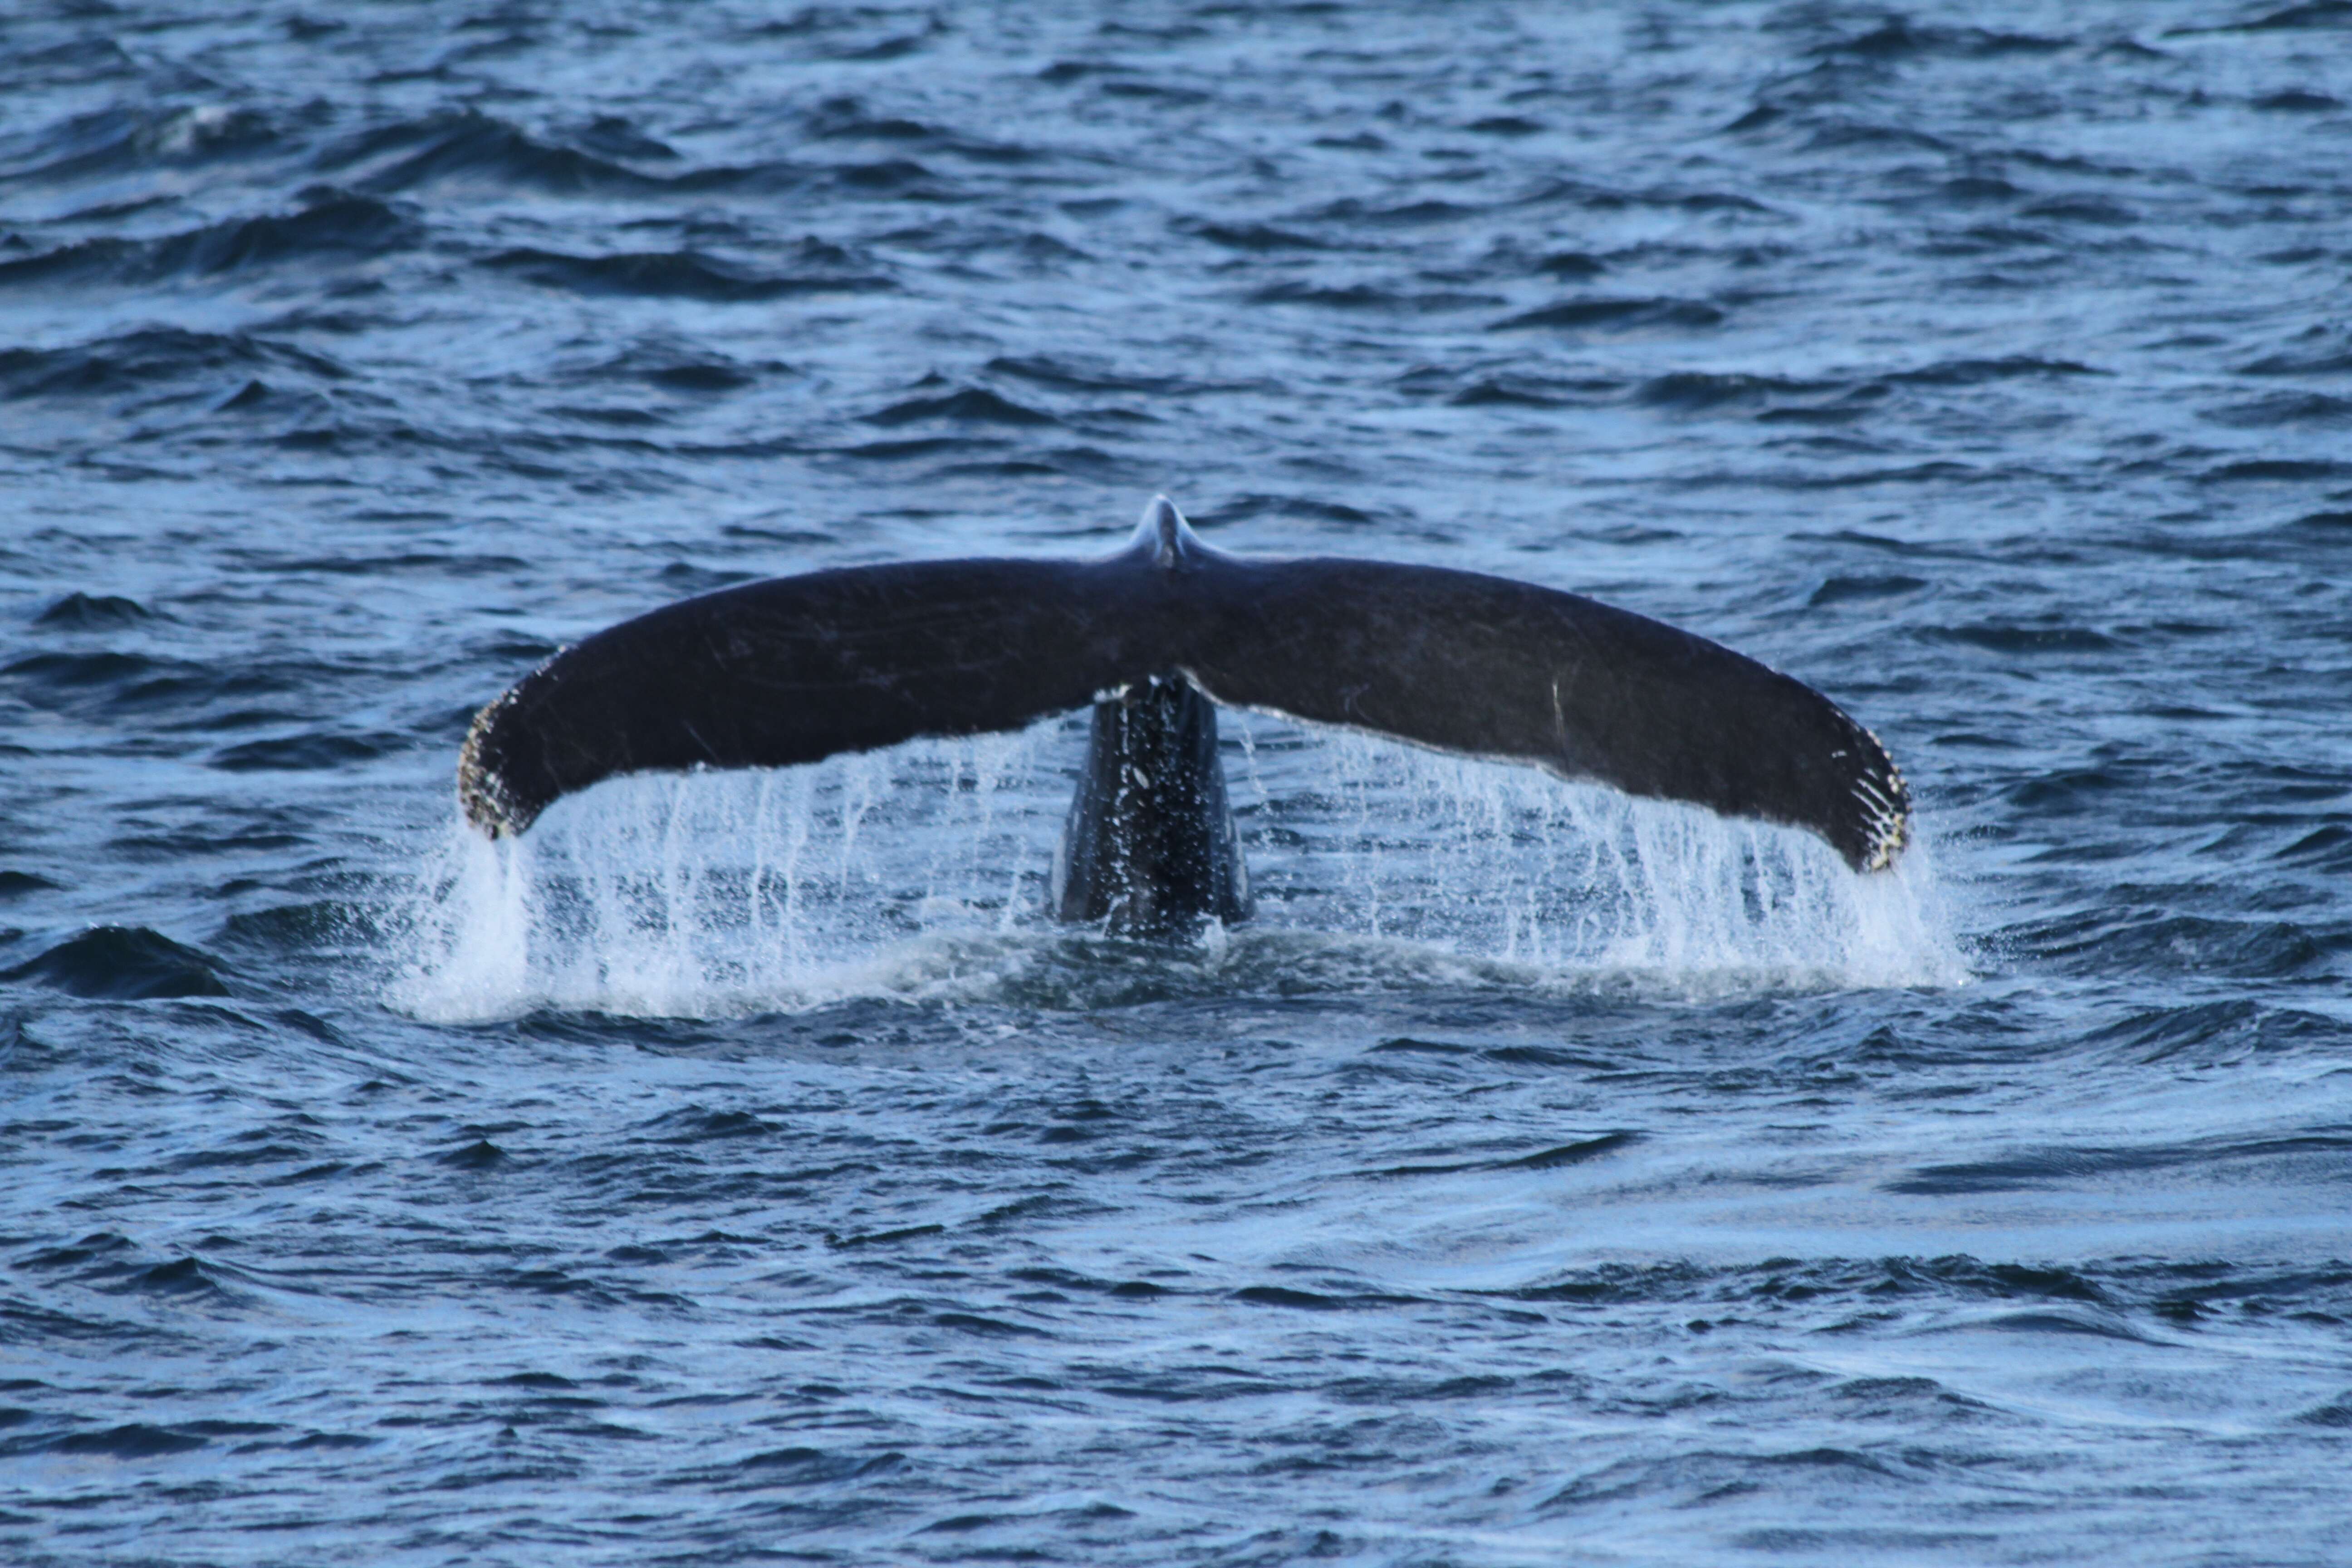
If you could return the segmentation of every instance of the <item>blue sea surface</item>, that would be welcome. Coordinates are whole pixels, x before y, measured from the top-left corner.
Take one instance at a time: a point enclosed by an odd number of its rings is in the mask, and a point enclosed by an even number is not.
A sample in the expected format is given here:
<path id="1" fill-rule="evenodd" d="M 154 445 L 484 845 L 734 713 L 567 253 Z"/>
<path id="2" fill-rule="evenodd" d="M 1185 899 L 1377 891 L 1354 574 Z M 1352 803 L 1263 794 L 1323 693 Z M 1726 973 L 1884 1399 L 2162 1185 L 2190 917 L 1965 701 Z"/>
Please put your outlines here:
<path id="1" fill-rule="evenodd" d="M 2352 15 L 2346 0 L 1823 4 L 664 5 L 649 0 L 18 0 L 0 18 L 0 1550 L 15 1564 L 435 1563 L 2345 1564 L 2352 1544 Z M 1729 644 L 1819 687 L 1883 737 L 1914 786 L 1916 843 L 1892 874 L 1859 879 L 1810 837 L 1259 715 L 1227 714 L 1224 752 L 1260 915 L 1175 947 L 1055 925 L 1042 904 L 1085 718 L 768 773 L 614 780 L 495 847 L 461 825 L 453 764 L 472 712 L 567 642 L 668 601 L 759 577 L 907 558 L 1105 554 L 1164 490 L 1219 549 L 1441 563 L 1589 594 Z"/>

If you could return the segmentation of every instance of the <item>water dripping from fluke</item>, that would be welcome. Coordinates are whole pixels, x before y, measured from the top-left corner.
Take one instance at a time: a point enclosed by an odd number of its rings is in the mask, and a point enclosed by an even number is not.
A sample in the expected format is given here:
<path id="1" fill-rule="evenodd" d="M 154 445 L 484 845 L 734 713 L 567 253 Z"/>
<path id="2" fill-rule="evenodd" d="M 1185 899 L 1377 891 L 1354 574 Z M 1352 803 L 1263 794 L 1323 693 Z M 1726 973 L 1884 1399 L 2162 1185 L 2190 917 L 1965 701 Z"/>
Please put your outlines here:
<path id="1" fill-rule="evenodd" d="M 1917 842 L 1894 871 L 1861 878 L 1812 836 L 1361 737 L 1240 715 L 1228 742 L 1235 811 L 1258 900 L 1254 921 L 1172 942 L 1129 941 L 1048 918 L 1051 865 L 1080 750 L 1076 722 L 1055 719 L 1010 735 L 926 742 L 773 772 L 626 776 L 561 801 L 527 837 L 488 840 L 455 820 L 425 854 L 392 1004 L 436 1022 L 489 1021 L 546 1009 L 645 1017 L 719 1017 L 809 1010 L 858 998 L 1081 1010 L 1213 995 L 1343 995 L 1433 986 L 1567 995 L 1643 994 L 1674 998 L 1962 984 L 1969 968 L 1952 936 L 1931 842 Z"/>

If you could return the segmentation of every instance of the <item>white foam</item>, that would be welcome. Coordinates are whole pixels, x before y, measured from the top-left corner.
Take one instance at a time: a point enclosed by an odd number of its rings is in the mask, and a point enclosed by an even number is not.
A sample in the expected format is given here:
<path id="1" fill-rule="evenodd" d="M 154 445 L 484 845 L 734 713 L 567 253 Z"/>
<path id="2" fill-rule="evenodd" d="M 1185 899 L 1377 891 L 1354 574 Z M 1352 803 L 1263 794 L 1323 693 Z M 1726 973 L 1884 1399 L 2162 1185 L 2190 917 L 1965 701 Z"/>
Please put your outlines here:
<path id="1" fill-rule="evenodd" d="M 1959 984 L 1968 970 L 1949 933 L 1928 835 L 1890 872 L 1857 877 L 1827 844 L 1809 834 L 1561 782 L 1530 769 L 1454 758 L 1342 733 L 1268 766 L 1269 748 L 1261 740 L 1249 777 L 1262 813 L 1291 829 L 1252 848 L 1258 887 L 1291 894 L 1290 921 L 1308 912 L 1315 927 L 1428 942 L 1554 974 L 1637 973 L 1696 980 L 1779 977 L 1779 983 L 1857 986 Z M 1298 805 L 1312 794 L 1298 774 L 1318 771 L 1339 799 L 1320 813 Z"/>
<path id="2" fill-rule="evenodd" d="M 1530 772 L 1234 714 L 1234 795 L 1259 903 L 1255 921 L 1181 952 L 1154 952 L 1141 981 L 1120 945 L 1046 921 L 1045 888 L 1078 760 L 1080 723 L 1061 720 L 1013 736 L 924 743 L 776 773 L 623 778 L 558 804 L 521 839 L 490 843 L 457 822 L 425 857 L 410 955 L 393 991 L 396 1005 L 437 1020 L 488 1019 L 543 1008 L 697 1017 L 800 1008 L 856 996 L 1011 1000 L 1076 1007 L 1202 988 L 1387 988 L 1406 976 L 1430 983 L 1552 989 L 1627 984 L 1681 993 L 1958 984 L 1968 970 L 1948 931 L 1930 842 L 1916 842 L 1895 871 L 1859 877 L 1811 836 L 1572 785 Z"/>

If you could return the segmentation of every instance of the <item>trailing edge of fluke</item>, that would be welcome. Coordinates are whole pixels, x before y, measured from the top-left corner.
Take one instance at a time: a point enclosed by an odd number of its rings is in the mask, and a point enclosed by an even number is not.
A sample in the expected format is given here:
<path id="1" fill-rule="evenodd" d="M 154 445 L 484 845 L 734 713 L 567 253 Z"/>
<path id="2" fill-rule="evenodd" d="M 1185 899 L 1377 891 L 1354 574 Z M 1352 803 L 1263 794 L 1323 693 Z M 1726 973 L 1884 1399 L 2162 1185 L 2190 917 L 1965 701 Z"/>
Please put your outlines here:
<path id="1" fill-rule="evenodd" d="M 1225 704 L 1377 733 L 1459 754 L 1530 763 L 1568 778 L 1808 829 L 1830 842 L 1857 872 L 1890 867 L 1908 837 L 1908 790 L 1881 742 L 1818 691 L 1712 641 L 1579 595 L 1475 573 L 1353 559 L 1249 560 L 1208 548 L 1165 497 L 1155 498 L 1128 548 L 1095 561 L 946 560 L 830 570 L 734 587 L 669 605 L 596 634 L 561 652 L 479 711 L 461 752 L 457 787 L 467 818 L 490 835 L 520 834 L 558 797 L 624 773 L 791 765 L 910 740 L 1014 730 L 1054 713 L 1095 705 L 1097 758 L 1075 804 L 1064 855 L 1094 829 L 1128 881 L 1140 887 L 1167 870 L 1136 866 L 1135 823 L 1116 800 L 1087 798 L 1118 787 L 1120 749 L 1154 743 L 1164 762 L 1181 721 L 1198 800 L 1124 801 L 1126 812 L 1212 811 L 1213 709 L 1203 762 L 1196 716 L 1170 710 L 1166 723 L 1133 724 L 1137 692 L 1174 687 Z M 1104 902 L 1056 889 L 1057 914 L 1097 919 Z M 1241 903 L 1202 893 L 1201 912 L 1246 910 L 1245 875 Z M 1222 774 L 1215 776 L 1213 814 L 1224 813 Z"/>

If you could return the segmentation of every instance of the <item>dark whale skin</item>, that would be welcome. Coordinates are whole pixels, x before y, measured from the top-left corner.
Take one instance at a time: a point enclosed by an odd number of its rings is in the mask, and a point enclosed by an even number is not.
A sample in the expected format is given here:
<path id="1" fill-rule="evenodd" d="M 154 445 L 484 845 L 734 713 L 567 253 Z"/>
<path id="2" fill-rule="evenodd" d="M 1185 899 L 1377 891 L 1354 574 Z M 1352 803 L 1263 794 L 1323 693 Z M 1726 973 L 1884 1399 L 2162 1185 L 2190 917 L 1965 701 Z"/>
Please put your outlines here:
<path id="1" fill-rule="evenodd" d="M 1111 931 L 1155 935 L 1182 934 L 1209 918 L 1232 925 L 1252 912 L 1247 871 L 1229 807 L 1225 778 L 1219 757 L 1215 705 L 1180 671 L 1134 683 L 1094 708 L 1087 758 L 1055 857 L 1050 895 L 1052 913 L 1066 922 L 1103 921 Z"/>
<path id="2" fill-rule="evenodd" d="M 1857 872 L 1886 868 L 1908 839 L 1908 788 L 1877 739 L 1812 688 L 1709 640 L 1582 596 L 1494 576 L 1428 566 L 1348 559 L 1249 560 L 1207 548 L 1165 498 L 1155 499 L 1129 547 L 1097 562 L 950 560 L 840 569 L 747 584 L 668 605 L 593 636 L 556 655 L 479 712 L 460 754 L 459 792 L 468 819 L 492 836 L 520 833 L 554 800 L 608 777 L 635 772 L 789 765 L 908 741 L 1010 730 L 1179 674 L 1213 701 L 1382 734 L 1451 752 L 1536 764 L 1560 776 L 1807 829 L 1828 840 Z"/>

